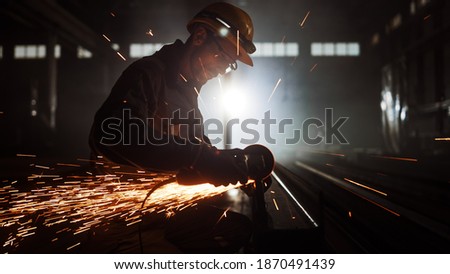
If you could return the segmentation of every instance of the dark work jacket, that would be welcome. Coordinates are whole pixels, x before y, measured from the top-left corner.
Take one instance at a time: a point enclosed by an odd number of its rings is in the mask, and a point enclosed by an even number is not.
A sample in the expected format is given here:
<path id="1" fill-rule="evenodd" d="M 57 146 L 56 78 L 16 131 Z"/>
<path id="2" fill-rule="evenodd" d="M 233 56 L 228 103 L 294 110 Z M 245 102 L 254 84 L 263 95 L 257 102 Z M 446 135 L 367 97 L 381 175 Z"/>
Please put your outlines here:
<path id="1" fill-rule="evenodd" d="M 139 168 L 171 172 L 190 167 L 194 163 L 202 145 L 210 141 L 204 136 L 202 127 L 203 119 L 199 109 L 197 99 L 200 88 L 195 87 L 185 80 L 183 76 L 179 74 L 179 61 L 185 44 L 178 40 L 173 44 L 164 46 L 161 50 L 151 56 L 145 57 L 132 63 L 122 74 L 115 84 L 109 96 L 96 114 L 90 135 L 89 142 L 93 155 L 102 157 L 116 163 L 132 166 Z"/>

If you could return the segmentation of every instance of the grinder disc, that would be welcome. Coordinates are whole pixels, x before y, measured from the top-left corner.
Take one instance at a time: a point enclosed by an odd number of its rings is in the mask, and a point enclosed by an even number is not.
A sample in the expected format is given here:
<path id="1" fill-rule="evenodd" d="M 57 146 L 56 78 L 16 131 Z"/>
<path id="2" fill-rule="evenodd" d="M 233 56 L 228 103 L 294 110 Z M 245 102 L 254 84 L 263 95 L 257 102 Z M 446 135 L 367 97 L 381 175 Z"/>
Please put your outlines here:
<path id="1" fill-rule="evenodd" d="M 256 144 L 257 145 L 251 145 L 245 148 L 243 152 L 247 158 L 247 163 L 249 175 L 251 179 L 259 180 L 267 178 L 272 172 L 274 168 L 275 164 L 275 160 L 273 155 L 271 151 L 265 146 Z"/>

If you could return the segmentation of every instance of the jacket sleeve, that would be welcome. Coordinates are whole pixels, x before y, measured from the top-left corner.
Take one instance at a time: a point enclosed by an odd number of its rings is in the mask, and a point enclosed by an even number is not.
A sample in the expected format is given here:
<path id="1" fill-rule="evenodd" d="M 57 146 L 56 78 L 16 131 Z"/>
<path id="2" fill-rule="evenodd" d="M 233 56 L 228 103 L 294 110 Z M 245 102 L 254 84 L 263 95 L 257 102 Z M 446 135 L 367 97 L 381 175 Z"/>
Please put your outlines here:
<path id="1" fill-rule="evenodd" d="M 190 167 L 195 161 L 203 143 L 196 143 L 186 140 L 181 140 L 167 132 L 156 130 L 153 122 L 163 94 L 160 87 L 162 79 L 162 73 L 154 69 L 146 69 L 130 66 L 120 77 L 113 88 L 111 94 L 96 114 L 89 139 L 90 146 L 93 154 L 103 156 L 116 163 L 154 170 L 171 172 Z"/>

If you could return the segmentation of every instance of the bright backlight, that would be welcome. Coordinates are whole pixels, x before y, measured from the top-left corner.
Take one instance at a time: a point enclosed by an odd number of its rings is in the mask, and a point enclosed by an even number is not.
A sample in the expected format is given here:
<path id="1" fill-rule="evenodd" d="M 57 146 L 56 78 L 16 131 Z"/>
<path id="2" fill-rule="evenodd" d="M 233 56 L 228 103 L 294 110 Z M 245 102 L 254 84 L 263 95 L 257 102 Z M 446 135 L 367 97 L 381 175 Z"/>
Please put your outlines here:
<path id="1" fill-rule="evenodd" d="M 222 102 L 225 109 L 229 115 L 238 115 L 242 113 L 245 108 L 246 104 L 246 100 L 245 95 L 241 92 L 234 89 L 230 89 L 232 90 L 225 91 L 222 97 Z"/>

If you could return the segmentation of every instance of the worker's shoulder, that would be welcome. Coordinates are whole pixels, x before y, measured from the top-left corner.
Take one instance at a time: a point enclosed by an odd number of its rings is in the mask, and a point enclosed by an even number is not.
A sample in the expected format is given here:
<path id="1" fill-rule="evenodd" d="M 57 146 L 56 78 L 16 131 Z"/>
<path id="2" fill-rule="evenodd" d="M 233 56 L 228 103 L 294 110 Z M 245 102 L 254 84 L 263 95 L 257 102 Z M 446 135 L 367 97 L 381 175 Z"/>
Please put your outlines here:
<path id="1" fill-rule="evenodd" d="M 165 64 L 158 57 L 151 55 L 153 56 L 147 56 L 133 62 L 127 69 L 128 70 L 136 70 L 148 72 L 152 73 L 156 73 L 164 71 L 165 67 Z"/>

